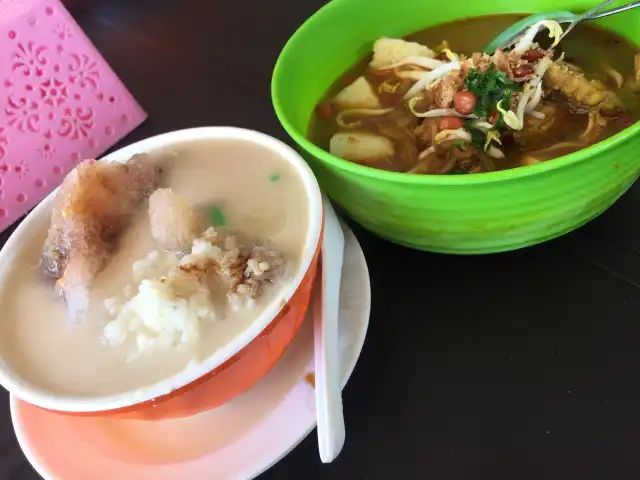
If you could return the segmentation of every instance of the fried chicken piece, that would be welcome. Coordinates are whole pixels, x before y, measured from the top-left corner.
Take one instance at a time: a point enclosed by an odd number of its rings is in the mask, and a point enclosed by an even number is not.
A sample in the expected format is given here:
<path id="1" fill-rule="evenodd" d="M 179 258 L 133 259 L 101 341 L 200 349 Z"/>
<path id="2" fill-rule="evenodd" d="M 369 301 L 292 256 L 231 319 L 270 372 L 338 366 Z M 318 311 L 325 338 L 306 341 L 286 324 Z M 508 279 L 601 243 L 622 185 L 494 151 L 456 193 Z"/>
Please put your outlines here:
<path id="1" fill-rule="evenodd" d="M 598 109 L 604 116 L 614 116 L 622 111 L 622 105 L 616 94 L 607 89 L 605 85 L 596 80 L 590 80 L 581 72 L 571 70 L 568 66 L 560 63 L 554 63 L 548 69 L 545 75 L 546 84 L 552 88 L 561 92 L 572 101 L 584 108 L 589 110 Z"/>
<path id="2" fill-rule="evenodd" d="M 49 276 L 57 279 L 56 290 L 66 301 L 70 316 L 74 318 L 86 310 L 89 290 L 94 278 L 103 268 L 117 247 L 119 237 L 129 225 L 138 207 L 159 185 L 160 169 L 152 164 L 146 155 L 136 155 L 126 163 L 97 163 L 92 160 L 84 161 L 68 174 L 61 185 L 54 206 L 47 238 L 43 248 L 41 263 L 43 271 Z"/>
<path id="3" fill-rule="evenodd" d="M 182 252 L 188 252 L 194 239 L 198 237 L 207 227 L 204 217 L 193 209 L 183 197 L 174 193 L 169 189 L 157 189 L 149 199 L 149 215 L 152 235 L 161 248 L 168 250 Z"/>

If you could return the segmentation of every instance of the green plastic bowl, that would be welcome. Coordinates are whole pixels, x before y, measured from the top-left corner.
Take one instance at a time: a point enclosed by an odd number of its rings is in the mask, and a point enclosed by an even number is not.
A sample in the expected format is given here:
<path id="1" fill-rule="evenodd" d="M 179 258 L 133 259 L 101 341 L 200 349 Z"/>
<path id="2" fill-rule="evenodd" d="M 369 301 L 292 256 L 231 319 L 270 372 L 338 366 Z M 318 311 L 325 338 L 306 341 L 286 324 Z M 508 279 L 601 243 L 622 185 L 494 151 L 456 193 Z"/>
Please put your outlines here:
<path id="1" fill-rule="evenodd" d="M 370 53 L 372 43 L 381 36 L 398 37 L 438 24 L 462 18 L 502 13 L 532 13 L 561 10 L 583 11 L 600 1 L 529 0 L 526 9 L 511 0 L 477 0 L 465 3 L 428 0 L 333 0 L 314 15 L 296 32 L 283 49 L 276 65 L 272 81 L 272 99 L 278 118 L 288 133 L 303 150 L 322 187 L 355 221 L 376 234 L 393 242 L 421 250 L 459 254 L 478 254 L 513 250 L 542 242 L 564 234 L 588 222 L 611 206 L 640 176 L 640 122 L 613 137 L 576 153 L 541 164 L 504 171 L 471 175 L 430 176 L 401 174 L 373 169 L 342 160 L 317 147 L 306 138 L 307 127 L 315 106 L 335 80 L 357 61 Z M 640 9 L 609 17 L 601 24 L 640 44 Z"/>

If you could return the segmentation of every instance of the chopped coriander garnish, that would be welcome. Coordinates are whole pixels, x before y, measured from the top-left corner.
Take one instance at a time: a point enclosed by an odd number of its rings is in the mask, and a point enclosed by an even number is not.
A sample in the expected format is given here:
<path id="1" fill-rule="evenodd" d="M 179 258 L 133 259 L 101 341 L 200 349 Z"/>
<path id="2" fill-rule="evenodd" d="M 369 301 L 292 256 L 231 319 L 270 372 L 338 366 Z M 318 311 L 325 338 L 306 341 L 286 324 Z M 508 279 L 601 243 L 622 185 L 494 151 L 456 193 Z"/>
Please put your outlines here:
<path id="1" fill-rule="evenodd" d="M 269 180 L 272 182 L 277 182 L 280 178 L 280 174 L 276 173 L 269 175 Z"/>
<path id="2" fill-rule="evenodd" d="M 497 115 L 494 126 L 487 132 L 483 129 L 476 128 L 474 120 L 466 120 L 465 129 L 471 134 L 472 144 L 485 151 L 495 134 L 491 136 L 490 132 L 495 132 L 506 128 L 503 116 L 498 110 L 497 106 L 501 101 L 503 105 L 510 105 L 512 92 L 520 90 L 520 85 L 512 80 L 503 72 L 497 69 L 496 64 L 491 64 L 485 73 L 471 67 L 468 72 L 464 82 L 467 89 L 476 95 L 477 102 L 473 112 L 478 118 L 487 118 L 493 115 Z"/>
<path id="3" fill-rule="evenodd" d="M 475 129 L 472 129 L 468 130 L 471 136 L 472 142 L 472 144 L 481 149 L 483 150 L 486 139 L 486 135 L 483 131 L 473 128 Z"/>
<path id="4" fill-rule="evenodd" d="M 470 134 L 471 138 L 471 143 L 479 148 L 483 148 L 486 140 L 486 135 L 483 131 L 478 129 L 474 127 L 475 120 L 466 120 L 464 123 L 464 127 L 466 131 Z"/>
<path id="5" fill-rule="evenodd" d="M 226 220 L 224 215 L 219 207 L 215 206 L 214 206 L 209 209 L 209 214 L 211 221 L 214 226 L 223 226 L 226 224 Z"/>
<path id="6" fill-rule="evenodd" d="M 474 109 L 473 113 L 480 117 L 488 117 L 491 111 L 496 111 L 496 105 L 508 95 L 510 99 L 511 91 L 519 91 L 520 85 L 508 78 L 506 74 L 496 68 L 495 64 L 491 64 L 485 73 L 473 68 L 470 68 L 465 78 L 464 82 L 467 89 L 476 95 L 477 103 Z"/>

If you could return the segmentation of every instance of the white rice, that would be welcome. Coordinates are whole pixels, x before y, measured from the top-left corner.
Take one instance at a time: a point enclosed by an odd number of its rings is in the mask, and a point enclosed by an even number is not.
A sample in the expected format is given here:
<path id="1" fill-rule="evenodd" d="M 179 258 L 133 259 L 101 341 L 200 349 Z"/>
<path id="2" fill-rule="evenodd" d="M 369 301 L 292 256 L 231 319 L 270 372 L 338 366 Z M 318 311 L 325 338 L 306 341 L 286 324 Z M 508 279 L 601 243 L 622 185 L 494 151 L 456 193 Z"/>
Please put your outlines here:
<path id="1" fill-rule="evenodd" d="M 193 242 L 191 253 L 187 255 L 160 250 L 152 251 L 145 259 L 135 262 L 132 267 L 134 280 L 138 287 L 125 289 L 122 299 L 108 299 L 103 303 L 113 318 L 104 329 L 104 341 L 111 346 L 121 345 L 128 341 L 135 342 L 135 352 L 129 358 L 134 358 L 152 349 L 173 347 L 197 341 L 200 337 L 203 324 L 212 322 L 221 317 L 227 306 L 237 309 L 250 306 L 261 293 L 265 283 L 271 283 L 281 270 L 282 258 L 278 253 L 265 247 L 254 241 L 250 246 L 240 245 L 237 237 L 233 235 L 224 235 L 211 228 Z M 227 304 L 221 304 L 212 293 L 218 287 L 226 290 Z"/>

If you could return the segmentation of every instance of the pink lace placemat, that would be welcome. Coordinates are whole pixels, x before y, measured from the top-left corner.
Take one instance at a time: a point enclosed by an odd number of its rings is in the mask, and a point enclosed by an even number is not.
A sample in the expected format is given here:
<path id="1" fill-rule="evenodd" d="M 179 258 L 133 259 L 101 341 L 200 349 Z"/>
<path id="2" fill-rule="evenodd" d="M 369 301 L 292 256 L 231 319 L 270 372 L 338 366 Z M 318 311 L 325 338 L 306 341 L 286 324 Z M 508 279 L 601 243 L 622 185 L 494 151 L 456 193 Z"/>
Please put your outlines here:
<path id="1" fill-rule="evenodd" d="M 140 124 L 147 116 L 61 3 L 56 0 L 0 0 L 0 155 L 0 232 L 22 216 L 59 185 L 65 174 L 83 159 L 97 157 Z"/>

